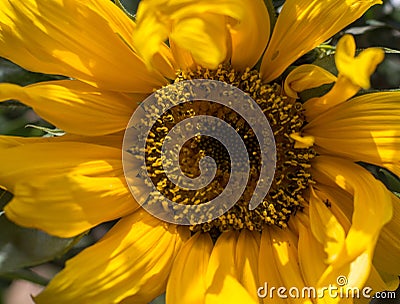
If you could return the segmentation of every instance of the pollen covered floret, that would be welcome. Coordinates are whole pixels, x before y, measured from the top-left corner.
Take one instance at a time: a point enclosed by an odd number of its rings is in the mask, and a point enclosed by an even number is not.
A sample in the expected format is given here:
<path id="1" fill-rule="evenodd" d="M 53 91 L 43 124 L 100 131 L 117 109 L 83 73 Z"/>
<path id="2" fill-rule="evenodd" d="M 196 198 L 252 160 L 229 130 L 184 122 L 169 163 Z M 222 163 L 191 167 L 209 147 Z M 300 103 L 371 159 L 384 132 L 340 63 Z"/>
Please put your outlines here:
<path id="1" fill-rule="evenodd" d="M 146 169 L 157 190 L 173 202 L 188 205 L 197 205 L 210 201 L 221 193 L 228 182 L 231 168 L 229 152 L 218 140 L 207 136 L 196 136 L 187 141 L 183 146 L 179 154 L 179 162 L 183 173 L 192 179 L 200 175 L 199 162 L 205 155 L 213 158 L 217 166 L 217 172 L 212 182 L 200 190 L 187 190 L 179 188 L 170 181 L 163 170 L 161 151 L 162 144 L 169 131 L 182 120 L 198 115 L 206 115 L 220 118 L 231 125 L 241 137 L 246 147 L 250 163 L 250 174 L 246 188 L 239 200 L 229 211 L 214 220 L 201 224 L 191 226 L 192 231 L 203 231 L 217 234 L 224 231 L 245 229 L 261 231 L 265 224 L 276 225 L 280 227 L 286 227 L 289 217 L 305 205 L 304 193 L 309 184 L 313 182 L 309 170 L 310 166 L 309 161 L 315 156 L 315 152 L 310 148 L 294 148 L 295 141 L 289 136 L 294 133 L 298 133 L 305 123 L 301 104 L 283 95 L 281 87 L 277 84 L 263 84 L 258 71 L 248 69 L 244 72 L 239 72 L 227 66 L 221 66 L 216 70 L 211 70 L 199 67 L 194 71 L 181 71 L 176 78 L 176 82 L 195 79 L 205 79 L 216 80 L 233 85 L 250 95 L 259 106 L 267 118 L 271 127 L 275 138 L 277 159 L 275 174 L 271 188 L 261 204 L 255 210 L 249 210 L 248 206 L 260 175 L 260 168 L 261 164 L 260 147 L 256 136 L 246 121 L 232 109 L 221 104 L 202 100 L 194 101 L 180 104 L 173 107 L 162 115 L 153 126 L 146 142 Z"/>

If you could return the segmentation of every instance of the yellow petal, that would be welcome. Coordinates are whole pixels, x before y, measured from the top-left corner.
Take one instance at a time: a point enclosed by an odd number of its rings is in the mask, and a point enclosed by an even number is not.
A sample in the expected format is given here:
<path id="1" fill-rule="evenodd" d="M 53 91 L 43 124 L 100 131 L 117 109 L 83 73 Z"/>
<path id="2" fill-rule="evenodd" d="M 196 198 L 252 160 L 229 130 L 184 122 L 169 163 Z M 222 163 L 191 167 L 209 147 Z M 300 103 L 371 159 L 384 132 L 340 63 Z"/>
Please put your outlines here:
<path id="1" fill-rule="evenodd" d="M 344 35 L 339 41 L 336 48 L 335 61 L 336 66 L 340 74 L 351 80 L 355 84 L 362 88 L 366 89 L 370 88 L 370 75 L 374 72 L 376 67 L 384 58 L 384 52 L 382 49 L 374 48 L 369 48 L 363 51 L 355 58 L 356 48 L 354 38 L 350 35 Z"/>
<path id="2" fill-rule="evenodd" d="M 304 287 L 306 287 L 299 265 L 297 244 L 298 240 L 289 229 L 281 230 L 274 227 L 270 229 L 270 234 L 274 259 L 283 284 L 281 285 L 287 289 L 284 294 L 287 296 L 286 301 L 292 303 L 312 303 L 312 300 L 308 298 L 302 298 L 300 295 Z M 290 291 L 291 287 L 297 288 L 295 290 Z M 298 290 L 299 295 L 295 294 Z"/>
<path id="3" fill-rule="evenodd" d="M 318 66 L 309 64 L 304 64 L 294 69 L 286 78 L 284 84 L 284 89 L 286 94 L 290 97 L 295 98 L 299 98 L 297 93 L 312 88 L 316 88 L 322 85 L 331 83 L 336 81 L 337 77 L 332 74 L 324 69 Z"/>
<path id="4" fill-rule="evenodd" d="M 124 299 L 136 303 L 147 303 L 164 291 L 173 262 L 184 241 L 189 237 L 189 230 L 179 230 L 176 226 L 166 224 L 144 212 L 140 211 L 121 220 L 99 242 L 85 250 L 67 262 L 66 266 L 34 300 L 39 304 L 54 303 L 55 299 L 57 303 L 94 303 L 103 304 L 118 303 Z"/>
<path id="5" fill-rule="evenodd" d="M 334 261 L 341 250 L 344 244 L 345 236 L 345 232 L 343 228 L 336 218 L 329 209 L 317 195 L 313 190 L 310 197 L 309 205 L 310 227 L 315 237 L 322 245 L 327 256 L 324 260 L 328 264 Z"/>
<path id="6" fill-rule="evenodd" d="M 328 266 L 324 263 L 325 257 L 324 249 L 320 242 L 315 238 L 309 226 L 305 226 L 300 222 L 299 228 L 299 232 L 298 253 L 299 263 L 306 285 L 306 286 L 314 288 L 316 290 L 318 281 L 320 277 Z"/>
<path id="7" fill-rule="evenodd" d="M 238 281 L 238 273 L 235 262 L 236 256 L 236 251 L 238 247 L 238 233 L 234 231 L 227 232 L 224 232 L 218 239 L 214 247 L 210 257 L 206 277 L 207 287 L 204 304 L 231 303 L 259 303 L 246 290 Z"/>
<path id="8" fill-rule="evenodd" d="M 324 95 L 320 97 L 311 98 L 304 103 L 303 108 L 304 106 L 306 116 L 308 121 L 311 121 L 317 117 L 335 106 L 340 104 L 352 97 L 360 90 L 359 86 L 351 82 L 352 81 L 343 75 L 339 75 L 336 82 L 330 90 Z"/>
<path id="9" fill-rule="evenodd" d="M 210 13 L 204 13 L 202 15 L 187 17 L 179 21 L 174 27 L 174 31 L 170 34 L 170 38 L 177 45 L 189 50 L 195 61 L 206 67 L 212 68 L 216 68 L 219 64 L 225 60 L 227 53 L 227 45 L 226 40 L 228 34 L 225 17 L 221 15 L 217 15 Z"/>
<path id="10" fill-rule="evenodd" d="M 121 149 L 91 144 L 74 142 L 45 142 L 20 145 L 7 149 L 0 150 L 0 156 L 2 160 L 0 164 L 0 179 L 5 187 L 14 194 L 14 198 L 4 209 L 10 219 L 23 226 L 38 228 L 55 235 L 63 237 L 70 237 L 83 232 L 103 222 L 112 220 L 133 212 L 138 206 L 132 197 L 126 185 L 121 162 Z"/>
<path id="11" fill-rule="evenodd" d="M 220 285 L 217 292 L 214 287 L 210 287 L 210 289 L 205 296 L 205 300 L 204 304 L 219 304 L 223 303 L 238 304 L 248 303 L 249 304 L 258 304 L 259 302 L 249 295 L 245 288 L 233 277 L 229 275 L 222 278 L 221 287 Z"/>
<path id="12" fill-rule="evenodd" d="M 110 1 L 100 0 L 77 1 L 73 0 L 38 1 L 30 0 L 16 3 L 10 0 L 1 0 L 0 25 L 0 56 L 11 60 L 29 70 L 39 72 L 69 76 L 102 88 L 108 90 L 149 93 L 167 83 L 162 74 L 156 71 L 149 72 L 142 61 L 135 52 L 132 43 L 132 35 L 135 25 L 122 11 Z M 166 52 L 165 48 L 160 47 L 160 53 Z M 173 74 L 172 70 L 167 74 Z"/>
<path id="13" fill-rule="evenodd" d="M 148 66 L 151 66 L 153 56 L 159 49 L 163 41 L 169 38 L 176 43 L 178 47 L 190 52 L 197 63 L 208 68 L 216 68 L 227 56 L 228 26 L 227 17 L 231 18 L 231 21 L 238 22 L 243 21 L 245 6 L 242 0 L 223 0 L 219 1 L 205 0 L 196 1 L 194 0 L 188 0 L 183 2 L 179 0 L 145 0 L 140 3 L 137 14 L 137 26 L 134 36 L 134 43 L 135 47 Z"/>
<path id="14" fill-rule="evenodd" d="M 237 276 L 237 272 L 235 268 L 235 259 L 238 235 L 236 231 L 223 232 L 220 237 L 219 236 L 211 254 L 207 271 L 207 277 L 206 279 L 208 288 L 213 288 L 213 290 L 220 288 L 222 288 L 223 284 L 224 277 L 228 275 L 232 276 L 236 278 Z"/>
<path id="15" fill-rule="evenodd" d="M 397 262 L 400 258 L 400 240 L 396 233 L 400 228 L 400 199 L 391 193 L 393 211 L 393 215 L 391 220 L 382 229 L 376 246 L 373 260 L 373 264 L 379 272 L 384 274 L 389 278 L 391 274 L 396 276 L 400 273 L 400 269 Z M 320 189 L 315 191 L 319 197 L 325 197 L 324 201 L 328 200 L 331 205 L 330 209 L 347 233 L 351 226 L 351 220 L 353 212 L 353 207 L 352 196 L 348 193 L 339 188 L 333 188 L 333 187 L 317 183 L 315 187 Z M 384 282 L 387 282 L 386 277 Z"/>
<path id="16" fill-rule="evenodd" d="M 400 237 L 399 233 L 400 229 L 400 199 L 393 195 L 392 194 L 393 210 L 393 216 L 391 220 L 388 224 L 384 226 L 378 240 L 376 247 L 374 258 L 374 263 L 378 270 L 385 272 L 389 274 L 398 275 L 400 274 L 400 265 L 398 261 L 400 260 Z"/>
<path id="17" fill-rule="evenodd" d="M 361 288 L 364 284 L 369 276 L 372 263 L 372 259 L 376 243 L 382 228 L 392 218 L 392 207 L 391 194 L 384 186 L 365 170 L 359 166 L 347 160 L 332 157 L 320 156 L 312 163 L 313 172 L 315 179 L 319 181 L 319 176 L 324 175 L 333 181 L 340 187 L 354 196 L 354 208 L 351 226 L 347 234 L 343 248 L 326 270 L 319 282 L 319 286 L 327 286 L 335 283 L 338 276 L 343 275 L 347 277 L 348 282 L 348 286 Z"/>
<path id="18" fill-rule="evenodd" d="M 197 233 L 186 242 L 177 256 L 173 265 L 168 281 L 166 292 L 166 303 L 184 303 L 191 304 L 204 303 L 204 295 L 207 287 L 205 278 L 209 260 L 213 246 L 209 233 Z"/>
<path id="19" fill-rule="evenodd" d="M 126 128 L 126 126 L 138 103 L 144 99 L 144 95 L 129 96 L 125 94 L 107 91 L 101 91 L 82 82 L 75 80 L 64 80 L 62 81 L 56 81 L 40 83 L 24 87 L 12 84 L 0 84 L 0 101 L 11 99 L 16 99 L 33 108 L 38 115 L 66 132 L 71 133 L 91 136 L 108 134 L 120 131 Z"/>
<path id="20" fill-rule="evenodd" d="M 264 51 L 268 42 L 270 34 L 270 23 L 269 14 L 263 0 L 247 0 L 246 3 L 243 19 L 238 24 L 234 24 L 230 29 L 232 40 L 232 48 L 231 63 L 233 67 L 240 70 L 244 70 L 248 67 L 251 68 L 256 64 Z"/>
<path id="21" fill-rule="evenodd" d="M 195 63 L 190 51 L 186 49 L 184 49 L 178 46 L 174 41 L 170 39 L 169 41 L 171 49 L 171 51 L 178 67 L 183 70 L 187 70 L 191 69 L 195 67 Z"/>
<path id="22" fill-rule="evenodd" d="M 265 81 L 268 82 L 276 78 L 292 63 L 301 56 L 325 41 L 346 26 L 357 19 L 371 6 L 378 3 L 383 3 L 379 0 L 348 0 L 344 1 L 340 0 L 288 0 L 285 3 L 279 16 L 270 41 L 262 62 L 261 69 Z"/>
<path id="23" fill-rule="evenodd" d="M 321 153 L 327 153 L 347 157 L 356 161 L 361 160 L 377 164 L 398 162 L 398 152 L 400 149 L 400 123 L 399 119 L 400 113 L 400 92 L 382 92 L 378 93 L 371 93 L 356 97 L 331 109 L 313 120 L 304 128 L 303 133 L 314 137 L 316 150 Z"/>
<path id="24" fill-rule="evenodd" d="M 238 280 L 247 290 L 249 294 L 253 297 L 256 302 L 258 301 L 257 293 L 255 291 L 257 290 L 259 282 L 258 273 L 258 260 L 260 241 L 260 236 L 258 232 L 251 232 L 247 230 L 241 230 L 237 243 L 236 252 L 236 261 L 235 263 L 238 275 Z"/>
<path id="25" fill-rule="evenodd" d="M 261 237 L 259 257 L 259 268 L 258 272 L 259 274 L 260 285 L 257 290 L 258 296 L 262 299 L 264 303 L 270 303 L 273 299 L 274 303 L 287 303 L 287 299 L 285 299 L 278 297 L 275 289 L 275 293 L 271 292 L 271 287 L 280 288 L 278 287 L 284 286 L 275 260 L 273 248 L 273 243 L 271 239 L 269 229 L 271 228 L 267 225 L 262 232 Z"/>
<path id="26" fill-rule="evenodd" d="M 328 93 L 321 97 L 309 99 L 304 105 L 306 112 L 307 119 L 310 120 L 325 111 L 347 100 L 355 95 L 361 88 L 368 89 L 370 86 L 370 77 L 375 70 L 377 66 L 384 58 L 384 53 L 382 49 L 374 48 L 369 48 L 363 51 L 355 58 L 356 48 L 354 38 L 350 35 L 345 35 L 338 42 L 335 55 L 335 61 L 339 74 L 337 82 Z"/>
<path id="27" fill-rule="evenodd" d="M 82 136 L 70 134 L 66 134 L 62 136 L 50 137 L 32 137 L 4 136 L 0 136 L 0 149 L 6 149 L 23 145 L 28 144 L 36 143 L 63 142 L 78 142 L 87 143 L 116 148 L 119 149 L 121 148 L 124 135 L 124 132 L 120 132 L 102 136 Z"/>

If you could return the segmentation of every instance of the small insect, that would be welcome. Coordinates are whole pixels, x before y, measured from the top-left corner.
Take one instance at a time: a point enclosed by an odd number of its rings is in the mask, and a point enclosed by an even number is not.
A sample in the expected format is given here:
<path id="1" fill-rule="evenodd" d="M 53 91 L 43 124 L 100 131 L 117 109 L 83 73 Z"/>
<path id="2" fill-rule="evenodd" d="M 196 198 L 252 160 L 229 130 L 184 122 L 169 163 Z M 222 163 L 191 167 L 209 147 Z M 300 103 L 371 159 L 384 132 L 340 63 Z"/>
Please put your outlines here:
<path id="1" fill-rule="evenodd" d="M 325 205 L 330 208 L 331 207 L 331 203 L 327 198 L 324 202 Z"/>

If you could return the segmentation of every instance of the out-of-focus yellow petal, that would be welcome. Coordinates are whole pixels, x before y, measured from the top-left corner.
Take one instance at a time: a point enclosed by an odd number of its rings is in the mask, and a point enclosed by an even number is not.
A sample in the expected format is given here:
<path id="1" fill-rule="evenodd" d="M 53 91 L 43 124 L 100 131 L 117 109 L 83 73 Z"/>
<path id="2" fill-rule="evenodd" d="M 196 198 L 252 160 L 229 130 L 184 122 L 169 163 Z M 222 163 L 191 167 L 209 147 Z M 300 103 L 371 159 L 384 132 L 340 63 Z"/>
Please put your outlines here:
<path id="1" fill-rule="evenodd" d="M 400 101 L 400 92 L 379 92 L 362 95 L 354 98 L 333 108 L 319 116 L 306 125 L 303 131 L 304 135 L 314 136 L 315 142 L 314 148 L 320 153 L 325 154 L 340 155 L 357 161 L 361 160 L 377 164 L 386 163 L 399 163 L 400 137 L 400 109 L 399 105 Z"/>
<path id="2" fill-rule="evenodd" d="M 170 43 L 171 51 L 178 67 L 183 70 L 187 70 L 191 69 L 195 67 L 195 63 L 192 55 L 190 51 L 186 49 L 184 49 L 177 45 L 174 41 L 170 39 L 169 42 Z"/>
<path id="3" fill-rule="evenodd" d="M 102 91 L 82 82 L 75 80 L 61 80 L 34 84 L 26 87 L 21 87 L 17 85 L 4 83 L 0 84 L 0 101 L 11 99 L 17 99 L 34 109 L 41 117 L 50 122 L 59 128 L 69 133 L 92 136 L 108 134 L 120 131 L 126 128 L 126 126 L 138 103 L 144 99 L 145 95 L 139 94 L 135 96 L 109 91 Z"/>
<path id="4" fill-rule="evenodd" d="M 258 232 L 251 232 L 247 230 L 241 230 L 237 243 L 236 252 L 236 261 L 235 263 L 238 275 L 238 280 L 247 290 L 249 294 L 253 297 L 256 302 L 258 301 L 258 297 L 256 291 L 258 287 L 259 282 L 258 273 L 258 260 L 260 241 L 260 236 Z"/>
<path id="5" fill-rule="evenodd" d="M 334 182 L 341 188 L 353 195 L 354 199 L 354 209 L 352 217 L 351 226 L 348 232 L 342 249 L 334 261 L 330 264 L 318 283 L 319 286 L 329 286 L 329 284 L 333 284 L 337 285 L 336 281 L 339 276 L 346 276 L 347 282 L 346 287 L 356 287 L 361 288 L 365 283 L 370 274 L 375 246 L 382 228 L 392 218 L 392 202 L 390 192 L 378 181 L 364 169 L 348 160 L 332 157 L 320 156 L 314 160 L 312 165 L 313 171 L 313 175 L 317 181 L 323 176 L 327 177 Z"/>
<path id="6" fill-rule="evenodd" d="M 8 217 L 20 225 L 44 230 L 48 233 L 63 237 L 73 236 L 83 232 L 103 222 L 112 220 L 128 214 L 138 208 L 138 204 L 134 201 L 126 185 L 122 167 L 120 149 L 91 144 L 74 142 L 45 142 L 20 145 L 7 149 L 0 150 L 0 179 L 5 187 L 14 194 L 14 198 L 4 209 Z"/>
<path id="7" fill-rule="evenodd" d="M 39 72 L 69 76 L 91 84 L 106 90 L 150 93 L 168 82 L 158 70 L 148 71 L 144 63 L 133 50 L 132 35 L 135 25 L 123 12 L 110 1 L 106 0 L 57 0 L 53 1 L 47 0 L 40 1 L 30 0 L 19 2 L 8 0 L 1 0 L 0 25 L 0 56 L 7 58 L 29 70 Z M 171 64 L 167 62 L 162 65 L 165 69 L 164 74 L 173 75 L 173 70 Z M 164 56 L 168 49 L 160 47 L 161 60 L 165 61 L 167 56 Z"/>
<path id="8" fill-rule="evenodd" d="M 322 85 L 331 83 L 336 81 L 337 77 L 332 74 L 324 69 L 318 66 L 309 64 L 304 64 L 294 69 L 286 78 L 284 84 L 284 89 L 286 94 L 290 97 L 294 98 L 298 98 L 297 93 L 309 89 L 318 87 Z"/>
<path id="9" fill-rule="evenodd" d="M 206 278 L 205 278 L 209 260 L 213 246 L 209 233 L 197 233 L 183 245 L 181 250 L 176 258 L 169 277 L 166 292 L 166 304 L 184 303 L 191 304 L 204 303 L 204 299 L 206 288 Z"/>
<path id="10" fill-rule="evenodd" d="M 199 62 L 203 66 L 211 68 L 215 68 L 226 59 L 227 51 L 227 43 L 226 41 L 228 33 L 225 16 L 219 15 L 212 13 L 204 13 L 200 15 L 196 15 L 182 19 L 174 26 L 174 30 L 170 35 L 170 39 L 182 48 L 190 50 L 190 53 L 196 62 Z"/>
<path id="11" fill-rule="evenodd" d="M 268 42 L 270 35 L 270 20 L 268 11 L 263 0 L 247 0 L 242 20 L 238 23 L 233 25 L 230 29 L 232 40 L 232 48 L 231 63 L 233 67 L 240 70 L 244 70 L 248 67 L 251 68 L 256 64 L 264 51 Z"/>
<path id="12" fill-rule="evenodd" d="M 67 262 L 66 266 L 35 299 L 38 304 L 55 303 L 94 303 L 103 304 L 118 303 L 124 299 L 134 303 L 147 303 L 162 293 L 165 289 L 172 264 L 184 241 L 188 239 L 190 232 L 186 229 L 180 229 L 173 225 L 167 225 L 143 211 L 139 211 L 121 220 L 100 241 Z"/>
<path id="13" fill-rule="evenodd" d="M 246 3 L 240 0 L 223 0 L 219 1 L 205 0 L 144 0 L 139 4 L 137 15 L 137 26 L 134 36 L 134 45 L 136 49 L 145 61 L 148 66 L 152 66 L 152 59 L 155 53 L 159 51 L 162 42 L 169 38 L 176 43 L 178 47 L 190 52 L 196 62 L 201 65 L 208 68 L 215 68 L 226 59 L 228 53 L 227 42 L 230 37 L 228 29 L 230 22 L 237 23 L 243 20 L 246 9 Z"/>
<path id="14" fill-rule="evenodd" d="M 323 1 L 317 0 L 287 0 L 284 5 L 276 23 L 271 39 L 263 59 L 261 67 L 261 71 L 265 81 L 269 82 L 281 75 L 284 70 L 292 63 L 301 56 L 325 41 L 346 26 L 357 19 L 369 8 L 374 4 L 383 3 L 379 0 L 327 0 Z"/>
<path id="15" fill-rule="evenodd" d="M 335 58 L 335 62 L 339 73 L 338 78 L 335 84 L 329 92 L 321 97 L 309 99 L 304 105 L 306 112 L 307 119 L 311 120 L 325 111 L 347 100 L 355 95 L 361 88 L 368 89 L 370 86 L 370 77 L 375 70 L 377 66 L 384 58 L 384 53 L 382 49 L 374 48 L 368 48 L 355 57 L 356 49 L 354 39 L 351 35 L 344 35 L 339 41 L 336 49 Z"/>

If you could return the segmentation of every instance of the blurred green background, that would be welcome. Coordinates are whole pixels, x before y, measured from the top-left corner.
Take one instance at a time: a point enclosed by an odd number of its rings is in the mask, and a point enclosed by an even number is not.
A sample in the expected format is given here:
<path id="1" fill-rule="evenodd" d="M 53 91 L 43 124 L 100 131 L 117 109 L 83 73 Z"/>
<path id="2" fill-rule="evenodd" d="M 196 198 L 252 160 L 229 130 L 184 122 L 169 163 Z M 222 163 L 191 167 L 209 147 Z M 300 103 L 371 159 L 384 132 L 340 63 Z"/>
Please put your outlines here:
<path id="1" fill-rule="evenodd" d="M 22 277 L 38 283 L 43 283 L 50 278 L 62 268 L 66 260 L 97 241 L 114 223 L 105 223 L 92 230 L 90 234 L 84 236 L 80 239 L 67 245 L 68 252 L 59 256 L 53 261 L 27 269 L 23 272 L 0 273 L 0 304 L 25 304 L 32 303 L 29 294 L 38 294 L 42 286 L 18 278 Z M 373 7 L 361 18 L 333 37 L 332 43 L 336 42 L 344 33 L 350 33 L 354 35 L 359 48 L 365 48 L 373 46 L 379 46 L 400 50 L 400 0 L 385 0 L 383 5 Z M 47 132 L 28 125 L 33 125 L 45 128 L 53 128 L 53 126 L 36 115 L 32 109 L 28 108 L 16 101 L 0 102 L 0 135 L 36 136 L 48 136 Z M 372 77 L 372 87 L 378 89 L 400 89 L 400 54 L 387 54 L 384 61 L 378 68 Z M 0 82 L 8 82 L 25 85 L 35 82 L 58 78 L 60 77 L 39 74 L 26 71 L 4 59 L 0 59 Z M 138 6 L 138 1 L 120 0 L 128 10 L 133 14 Z M 395 300 L 386 299 L 372 302 L 375 303 L 400 303 L 400 292 Z M 8 241 L 4 239 L 5 230 L 0 231 L 0 246 Z M 163 296 L 152 302 L 159 304 L 164 302 Z M 278 8 L 284 1 L 275 1 Z M 23 245 L 19 250 L 26 250 Z M 9 228 L 17 231 L 19 228 Z M 0 254 L 0 263 L 2 256 Z"/>

